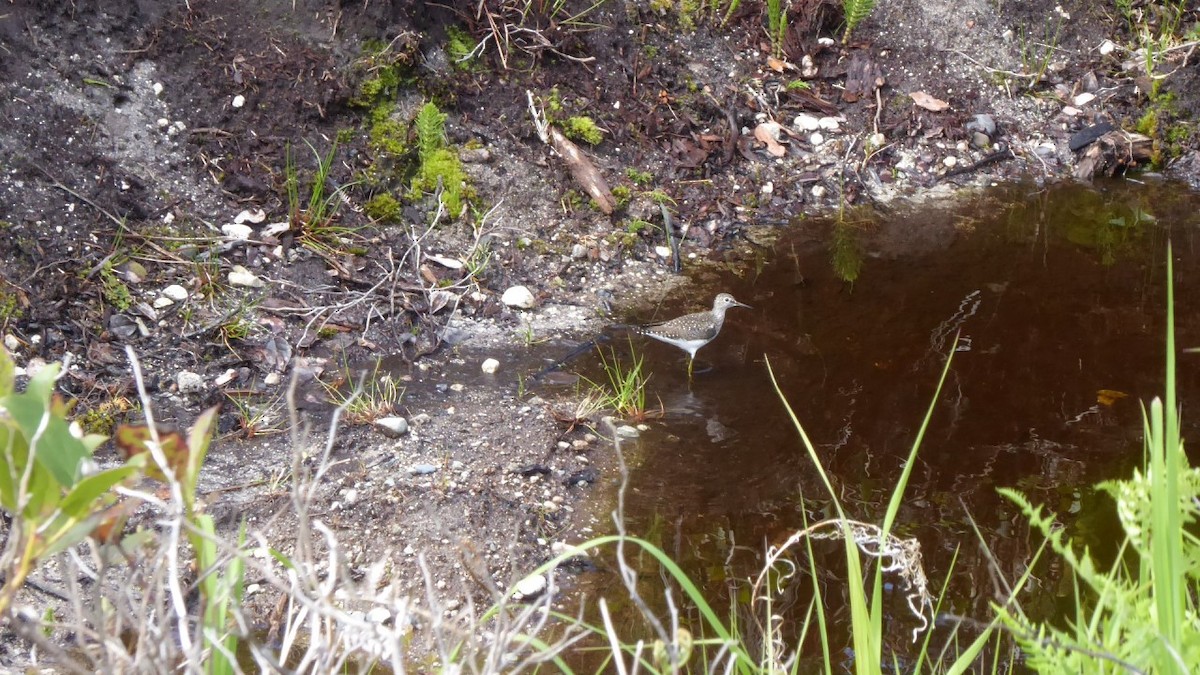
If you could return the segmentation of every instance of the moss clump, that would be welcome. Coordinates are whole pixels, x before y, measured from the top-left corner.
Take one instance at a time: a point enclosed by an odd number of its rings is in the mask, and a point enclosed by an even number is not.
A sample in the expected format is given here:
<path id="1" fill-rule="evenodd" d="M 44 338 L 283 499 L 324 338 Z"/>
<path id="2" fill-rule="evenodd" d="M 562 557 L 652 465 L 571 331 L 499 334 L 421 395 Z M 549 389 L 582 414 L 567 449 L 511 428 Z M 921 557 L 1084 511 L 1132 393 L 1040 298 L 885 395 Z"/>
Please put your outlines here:
<path id="1" fill-rule="evenodd" d="M 376 221 L 395 222 L 400 220 L 401 212 L 401 205 L 399 201 L 390 194 L 385 192 L 375 196 L 368 201 L 365 206 L 365 212 L 371 219 Z"/>
<path id="2" fill-rule="evenodd" d="M 119 311 L 126 311 L 132 306 L 133 302 L 130 292 L 122 280 L 118 277 L 110 265 L 105 265 L 100 271 L 99 275 L 102 282 L 102 295 L 106 302 Z"/>
<path id="3" fill-rule="evenodd" d="M 397 157 L 403 155 L 408 152 L 407 134 L 407 127 L 393 116 L 394 105 L 387 103 L 382 103 L 371 110 L 369 117 L 369 129 L 368 133 L 371 147 L 375 152 Z"/>
<path id="4" fill-rule="evenodd" d="M 651 172 L 640 171 L 632 167 L 625 170 L 626 175 L 635 185 L 644 186 L 649 185 L 653 179 Z"/>
<path id="5" fill-rule="evenodd" d="M 603 133 L 593 119 L 587 116 L 575 116 L 567 119 L 564 125 L 564 133 L 570 138 L 577 140 L 581 140 L 591 145 L 598 145 L 603 139 Z"/>
<path id="6" fill-rule="evenodd" d="M 128 399 L 119 396 L 113 399 L 104 402 L 86 412 L 77 419 L 82 430 L 87 434 L 96 434 L 106 436 L 111 436 L 119 418 L 135 408 L 134 404 Z"/>
<path id="7" fill-rule="evenodd" d="M 611 192 L 614 198 L 616 207 L 622 209 L 628 206 L 632 196 L 632 191 L 629 187 L 621 185 L 611 187 Z"/>
<path id="8" fill-rule="evenodd" d="M 480 65 L 476 60 L 467 58 L 476 50 L 478 44 L 468 33 L 451 25 L 447 30 L 447 46 L 446 50 L 454 67 L 464 71 L 472 72 L 480 69 Z"/>
<path id="9" fill-rule="evenodd" d="M 469 189 L 466 185 L 466 176 L 456 152 L 448 146 L 445 133 L 446 114 L 441 112 L 434 103 L 430 102 L 421 107 L 415 121 L 420 164 L 412 184 L 413 197 L 418 198 L 421 193 L 434 192 L 439 186 L 443 189 L 442 198 L 451 217 L 456 218 L 462 213 L 465 199 L 469 196 Z"/>

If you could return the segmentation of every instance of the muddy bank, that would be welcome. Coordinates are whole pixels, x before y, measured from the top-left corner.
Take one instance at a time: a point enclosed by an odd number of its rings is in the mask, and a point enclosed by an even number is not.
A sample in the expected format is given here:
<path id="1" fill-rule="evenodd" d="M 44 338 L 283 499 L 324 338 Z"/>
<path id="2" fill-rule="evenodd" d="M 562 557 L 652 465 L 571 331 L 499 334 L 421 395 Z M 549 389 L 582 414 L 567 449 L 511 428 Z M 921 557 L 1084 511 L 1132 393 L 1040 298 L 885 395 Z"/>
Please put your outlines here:
<path id="1" fill-rule="evenodd" d="M 764 6 L 748 2 L 728 17 L 657 12 L 632 1 L 603 3 L 578 22 L 531 24 L 545 40 L 499 42 L 470 2 L 457 10 L 419 0 L 357 3 L 192 1 L 187 3 L 11 3 L 0 12 L 1 96 L 0 307 L 6 345 L 24 369 L 72 355 L 72 368 L 62 387 L 96 431 L 138 416 L 124 345 L 140 354 L 159 419 L 185 426 L 203 407 L 222 402 L 221 439 L 213 454 L 207 506 L 231 529 L 243 514 L 281 534 L 292 528 L 278 495 L 290 454 L 282 392 L 299 375 L 302 411 L 320 429 L 333 406 L 329 388 L 354 378 L 356 367 L 387 356 L 404 394 L 387 414 L 405 417 L 410 431 L 393 440 L 366 424 L 348 428 L 334 446 L 338 469 L 321 490 L 322 511 L 356 562 L 391 555 L 414 590 L 423 583 L 413 558 L 420 551 L 459 603 L 476 585 L 463 568 L 464 542 L 473 542 L 493 579 L 504 584 L 547 559 L 555 543 L 584 537 L 606 509 L 614 476 L 606 442 L 571 417 L 571 394 L 526 388 L 521 379 L 629 313 L 653 319 L 652 305 L 717 267 L 750 260 L 770 246 L 772 227 L 838 207 L 885 208 L 1006 179 L 1067 180 L 1079 165 L 1071 140 L 1099 125 L 1145 134 L 1164 171 L 1196 183 L 1196 66 L 1183 36 L 1149 74 L 1137 62 L 1132 28 L 1095 3 L 890 2 L 881 4 L 843 44 L 840 12 L 832 2 L 792 2 L 791 29 L 775 43 L 764 33 Z M 600 143 L 576 139 L 614 197 L 612 215 L 594 206 L 569 166 L 538 138 L 528 112 L 528 91 L 560 127 L 583 115 L 593 119 Z M 428 100 L 445 116 L 443 139 L 427 150 L 415 120 Z M 436 190 L 457 189 L 465 177 L 462 213 L 434 222 Z M 436 175 L 422 173 L 438 151 L 461 162 Z M 517 285 L 530 291 L 515 307 L 501 301 Z M 488 357 L 501 361 L 494 378 L 479 373 Z M 1146 23 L 1155 27 L 1155 3 L 1142 3 Z M 478 58 L 461 62 L 463 45 L 480 47 Z M 499 4 L 484 3 L 505 21 L 518 21 Z M 661 204 L 668 206 L 675 231 L 667 237 Z"/>

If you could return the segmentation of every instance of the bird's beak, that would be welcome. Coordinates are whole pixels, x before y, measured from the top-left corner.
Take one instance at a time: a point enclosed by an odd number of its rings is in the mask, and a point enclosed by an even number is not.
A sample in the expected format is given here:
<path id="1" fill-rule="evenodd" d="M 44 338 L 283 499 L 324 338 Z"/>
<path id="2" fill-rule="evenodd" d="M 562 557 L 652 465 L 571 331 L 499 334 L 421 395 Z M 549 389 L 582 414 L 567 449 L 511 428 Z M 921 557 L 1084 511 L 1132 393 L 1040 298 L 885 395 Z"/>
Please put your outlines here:
<path id="1" fill-rule="evenodd" d="M 751 309 L 753 308 L 749 305 L 735 300 L 735 305 L 739 306 L 746 308 Z"/>

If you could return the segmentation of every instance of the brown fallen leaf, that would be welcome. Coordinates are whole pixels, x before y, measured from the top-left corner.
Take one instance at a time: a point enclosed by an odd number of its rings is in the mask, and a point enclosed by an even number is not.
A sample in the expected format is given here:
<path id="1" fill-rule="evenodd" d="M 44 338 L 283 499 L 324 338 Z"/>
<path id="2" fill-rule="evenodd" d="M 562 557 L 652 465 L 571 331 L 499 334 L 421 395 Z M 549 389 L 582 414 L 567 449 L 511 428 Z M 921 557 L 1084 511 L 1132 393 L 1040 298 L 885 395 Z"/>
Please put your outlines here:
<path id="1" fill-rule="evenodd" d="M 776 122 L 763 122 L 756 127 L 754 131 L 755 138 L 767 146 L 767 150 L 773 157 L 783 157 L 787 152 L 785 147 L 778 142 L 777 138 L 780 132 L 781 125 Z"/>
<path id="2" fill-rule="evenodd" d="M 786 65 L 784 61 L 769 55 L 767 59 L 767 65 L 772 70 L 780 73 L 784 72 Z"/>
<path id="3" fill-rule="evenodd" d="M 909 95 L 917 106 L 935 112 L 939 112 L 949 108 L 949 103 L 943 101 L 921 91 L 909 93 Z"/>
<path id="4" fill-rule="evenodd" d="M 1102 405 L 1107 406 L 1112 406 L 1115 402 L 1128 396 L 1127 393 L 1115 390 L 1102 389 L 1097 391 L 1097 402 Z"/>

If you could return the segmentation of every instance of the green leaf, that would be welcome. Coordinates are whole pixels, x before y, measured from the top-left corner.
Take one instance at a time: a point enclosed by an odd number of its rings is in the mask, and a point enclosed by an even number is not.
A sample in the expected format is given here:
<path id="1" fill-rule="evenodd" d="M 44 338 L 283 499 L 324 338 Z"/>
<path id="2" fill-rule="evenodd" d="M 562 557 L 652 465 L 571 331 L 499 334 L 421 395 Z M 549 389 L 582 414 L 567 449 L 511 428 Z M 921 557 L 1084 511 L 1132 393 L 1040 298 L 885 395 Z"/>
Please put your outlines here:
<path id="1" fill-rule="evenodd" d="M 48 469 L 55 480 L 63 487 L 71 487 L 76 479 L 80 462 L 90 455 L 86 446 L 72 435 L 65 417 L 54 413 L 52 409 L 52 395 L 59 368 L 59 364 L 51 364 L 39 371 L 31 380 L 25 392 L 20 394 L 10 394 L 0 401 L 0 406 L 6 409 L 17 423 L 30 447 L 35 447 L 35 460 Z"/>

